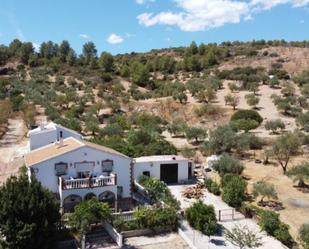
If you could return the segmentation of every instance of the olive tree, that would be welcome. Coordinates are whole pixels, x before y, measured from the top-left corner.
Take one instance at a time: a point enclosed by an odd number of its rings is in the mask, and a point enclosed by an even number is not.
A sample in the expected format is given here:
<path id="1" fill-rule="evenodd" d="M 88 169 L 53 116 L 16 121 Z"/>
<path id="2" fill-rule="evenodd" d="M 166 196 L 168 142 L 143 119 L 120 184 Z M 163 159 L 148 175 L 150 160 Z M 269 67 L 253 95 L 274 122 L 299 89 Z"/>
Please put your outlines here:
<path id="1" fill-rule="evenodd" d="M 277 160 L 279 164 L 282 168 L 284 174 L 288 173 L 287 172 L 289 162 L 292 156 L 297 154 L 301 145 L 301 142 L 299 136 L 295 133 L 293 133 L 289 132 L 277 138 L 277 139 L 272 147 L 272 153 L 273 157 Z"/>
<path id="2" fill-rule="evenodd" d="M 303 163 L 299 164 L 288 171 L 287 174 L 290 177 L 295 181 L 299 181 L 298 184 L 299 187 L 304 187 L 306 186 L 305 181 L 308 180 L 309 180 L 309 162 L 301 162 Z"/>
<path id="3" fill-rule="evenodd" d="M 251 231 L 246 225 L 244 226 L 236 225 L 230 230 L 226 229 L 224 233 L 224 236 L 227 240 L 240 249 L 247 248 L 256 248 L 262 245 L 261 239 L 262 238 L 258 236 L 257 237 L 256 232 Z"/>
<path id="4" fill-rule="evenodd" d="M 262 180 L 263 181 L 259 181 L 253 184 L 253 190 L 252 192 L 254 197 L 262 196 L 261 197 L 260 203 L 264 203 L 264 198 L 266 197 L 269 199 L 276 199 L 278 198 L 277 193 L 273 184 L 267 182 Z"/>

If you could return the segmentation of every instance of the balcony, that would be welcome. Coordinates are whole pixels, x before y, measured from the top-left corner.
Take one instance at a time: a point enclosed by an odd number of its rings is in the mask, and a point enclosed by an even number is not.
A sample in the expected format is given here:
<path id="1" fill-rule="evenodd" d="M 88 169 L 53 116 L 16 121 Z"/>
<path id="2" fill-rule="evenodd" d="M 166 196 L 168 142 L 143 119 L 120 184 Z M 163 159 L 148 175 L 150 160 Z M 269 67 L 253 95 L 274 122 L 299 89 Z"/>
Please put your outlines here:
<path id="1" fill-rule="evenodd" d="M 112 174 L 109 176 L 102 176 L 89 178 L 71 179 L 66 179 L 59 177 L 59 185 L 60 189 L 64 190 L 77 189 L 82 189 L 95 188 L 107 186 L 111 186 L 116 185 L 116 175 Z"/>

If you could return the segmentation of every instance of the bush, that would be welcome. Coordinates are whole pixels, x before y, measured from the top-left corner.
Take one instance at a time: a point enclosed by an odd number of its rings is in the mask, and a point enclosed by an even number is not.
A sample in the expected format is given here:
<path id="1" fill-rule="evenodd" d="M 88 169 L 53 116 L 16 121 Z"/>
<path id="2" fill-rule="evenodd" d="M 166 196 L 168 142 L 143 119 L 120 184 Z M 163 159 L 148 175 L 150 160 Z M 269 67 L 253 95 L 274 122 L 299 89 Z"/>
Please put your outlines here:
<path id="1" fill-rule="evenodd" d="M 263 120 L 263 119 L 257 111 L 251 110 L 238 110 L 232 115 L 231 120 L 232 121 L 243 120 L 241 119 L 250 120 L 255 120 L 259 125 Z"/>
<path id="2" fill-rule="evenodd" d="M 292 237 L 289 232 L 289 226 L 287 224 L 281 223 L 280 223 L 279 227 L 276 231 L 275 229 L 274 236 L 275 238 L 280 241 L 285 245 L 290 248 L 292 248 L 294 243 L 294 241 Z"/>
<path id="3" fill-rule="evenodd" d="M 211 205 L 206 205 L 200 201 L 199 201 L 195 203 L 190 207 L 185 210 L 185 217 L 193 228 L 198 230 L 202 232 L 204 234 L 208 236 L 213 235 L 215 234 L 217 226 L 217 223 L 215 211 L 213 206 Z"/>
<path id="4" fill-rule="evenodd" d="M 163 202 L 168 206 L 173 208 L 177 210 L 180 208 L 180 203 L 174 198 L 166 184 L 158 179 L 150 177 L 144 176 L 142 176 L 139 180 L 139 181 L 145 188 L 148 192 L 150 197 L 153 201 L 158 203 L 162 201 Z"/>
<path id="5" fill-rule="evenodd" d="M 260 212 L 260 218 L 259 225 L 261 228 L 261 229 L 265 231 L 269 234 L 273 236 L 275 231 L 278 229 L 279 229 L 280 223 L 279 214 L 278 214 L 273 211 L 270 211 L 264 210 Z"/>
<path id="6" fill-rule="evenodd" d="M 229 173 L 236 174 L 240 175 L 242 172 L 244 168 L 243 164 L 238 160 L 232 157 L 227 154 L 223 154 L 218 161 L 214 162 L 213 167 L 214 171 L 215 170 L 222 176 L 225 174 Z"/>
<path id="7" fill-rule="evenodd" d="M 159 207 L 161 208 L 140 208 L 135 211 L 133 215 L 136 220 L 136 222 L 138 226 L 138 228 L 143 229 L 147 228 L 152 230 L 156 232 L 161 232 L 162 230 L 167 231 L 172 231 L 176 229 L 178 225 L 178 216 L 176 210 L 173 208 L 165 208 Z"/>
<path id="8" fill-rule="evenodd" d="M 302 225 L 299 231 L 299 235 L 302 242 L 304 248 L 307 249 L 309 248 L 309 223 L 306 223 Z"/>
<path id="9" fill-rule="evenodd" d="M 242 203 L 245 199 L 246 186 L 247 186 L 246 182 L 239 176 L 235 176 L 230 178 L 223 188 L 223 190 L 222 199 L 229 205 L 236 208 L 236 207 L 240 207 Z"/>
<path id="10" fill-rule="evenodd" d="M 233 128 L 237 131 L 240 130 L 244 130 L 242 131 L 248 132 L 248 131 L 256 128 L 260 125 L 259 124 L 257 121 L 250 119 L 239 119 L 235 121 L 231 121 L 230 123 L 232 127 Z"/>
<path id="11" fill-rule="evenodd" d="M 211 185 L 210 190 L 210 192 L 214 194 L 215 195 L 219 196 L 221 193 L 220 186 L 215 182 L 214 181 Z"/>
<path id="12" fill-rule="evenodd" d="M 210 192 L 216 195 L 220 195 L 221 193 L 220 187 L 217 183 L 212 180 L 213 179 L 207 178 L 209 179 L 205 179 L 204 184 L 204 185 L 208 190 Z"/>

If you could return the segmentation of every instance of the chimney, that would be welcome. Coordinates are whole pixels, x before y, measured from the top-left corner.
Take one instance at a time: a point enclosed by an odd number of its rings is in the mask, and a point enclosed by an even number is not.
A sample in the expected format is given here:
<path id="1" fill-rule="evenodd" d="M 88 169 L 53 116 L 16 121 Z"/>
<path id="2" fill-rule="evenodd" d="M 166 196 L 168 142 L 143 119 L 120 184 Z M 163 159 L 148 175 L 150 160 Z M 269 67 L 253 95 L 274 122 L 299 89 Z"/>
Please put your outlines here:
<path id="1" fill-rule="evenodd" d="M 64 143 L 63 144 L 63 139 L 62 136 L 59 140 L 58 144 L 58 148 L 59 148 L 63 147 Z"/>
<path id="2" fill-rule="evenodd" d="M 42 121 L 40 124 L 40 130 L 44 130 L 45 128 L 45 123 Z"/>

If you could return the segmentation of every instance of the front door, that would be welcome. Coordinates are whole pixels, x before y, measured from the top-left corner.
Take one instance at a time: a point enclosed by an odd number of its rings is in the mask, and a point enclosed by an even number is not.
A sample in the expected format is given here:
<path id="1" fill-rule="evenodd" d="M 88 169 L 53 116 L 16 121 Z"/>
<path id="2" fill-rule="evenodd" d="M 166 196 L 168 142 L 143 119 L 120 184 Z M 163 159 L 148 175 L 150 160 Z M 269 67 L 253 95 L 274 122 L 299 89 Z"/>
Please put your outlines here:
<path id="1" fill-rule="evenodd" d="M 160 180 L 165 182 L 166 183 L 177 183 L 178 181 L 178 164 L 161 164 L 160 167 Z"/>

